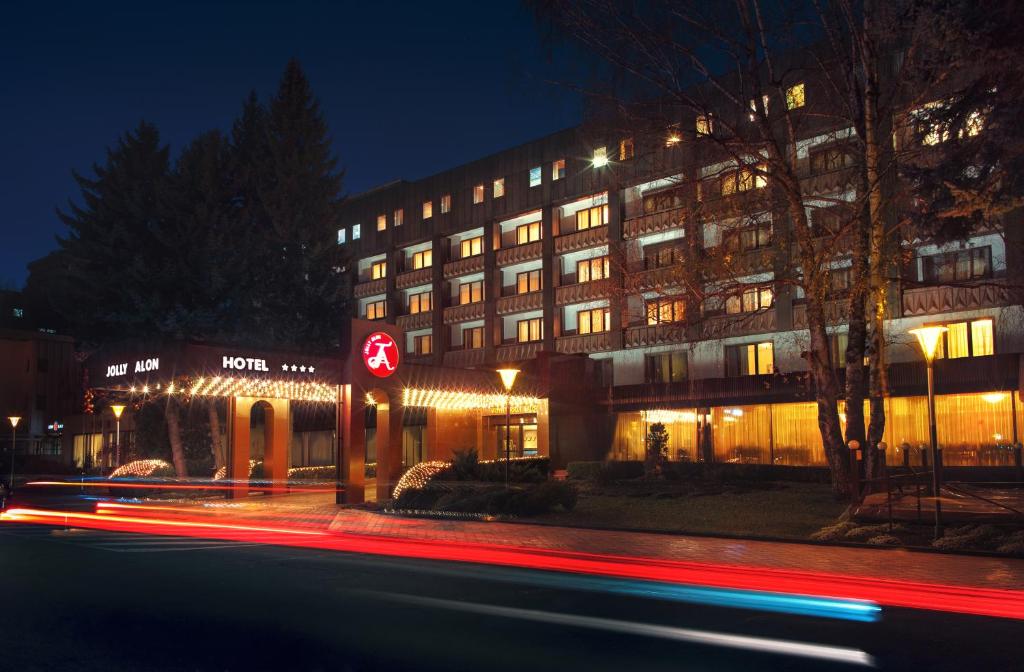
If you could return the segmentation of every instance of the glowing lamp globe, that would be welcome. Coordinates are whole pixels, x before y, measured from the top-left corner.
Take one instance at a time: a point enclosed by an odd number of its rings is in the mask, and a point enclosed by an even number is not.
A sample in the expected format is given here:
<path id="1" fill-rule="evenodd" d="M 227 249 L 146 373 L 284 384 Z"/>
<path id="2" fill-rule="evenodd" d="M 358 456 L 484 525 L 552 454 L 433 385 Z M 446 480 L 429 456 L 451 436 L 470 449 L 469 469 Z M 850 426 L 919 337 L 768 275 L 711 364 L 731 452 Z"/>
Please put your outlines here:
<path id="1" fill-rule="evenodd" d="M 506 391 L 510 392 L 513 386 L 517 376 L 520 370 L 512 368 L 506 368 L 502 369 L 498 369 L 497 371 L 506 390 Z"/>
<path id="2" fill-rule="evenodd" d="M 122 414 L 126 407 L 126 405 L 116 404 L 110 406 L 111 409 L 116 419 L 120 419 Z"/>
<path id="3" fill-rule="evenodd" d="M 21 419 L 21 416 L 8 416 L 8 419 L 11 425 L 12 429 L 16 429 L 17 426 Z"/>
<path id="4" fill-rule="evenodd" d="M 927 362 L 931 362 L 934 360 L 937 347 L 942 334 L 946 332 L 947 328 L 943 326 L 929 326 L 909 330 L 917 339 Z"/>

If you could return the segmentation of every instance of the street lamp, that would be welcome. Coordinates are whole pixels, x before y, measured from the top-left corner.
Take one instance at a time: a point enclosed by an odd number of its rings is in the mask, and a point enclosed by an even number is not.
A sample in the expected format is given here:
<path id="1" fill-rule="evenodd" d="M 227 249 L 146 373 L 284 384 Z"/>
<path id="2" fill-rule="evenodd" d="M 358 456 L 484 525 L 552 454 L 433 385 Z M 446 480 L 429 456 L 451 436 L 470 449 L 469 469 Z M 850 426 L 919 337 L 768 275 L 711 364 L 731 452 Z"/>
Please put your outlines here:
<path id="1" fill-rule="evenodd" d="M 125 408 L 125 405 L 115 404 L 110 406 L 116 420 L 115 449 L 115 468 L 120 467 L 120 422 L 121 416 Z"/>
<path id="2" fill-rule="evenodd" d="M 506 455 L 505 474 L 505 479 L 506 489 L 510 488 L 510 430 L 511 392 L 516 378 L 520 371 L 513 368 L 505 368 L 496 370 L 506 391 L 506 430 L 505 451 Z"/>
<path id="3" fill-rule="evenodd" d="M 939 539 L 943 534 L 940 489 L 941 488 L 940 467 L 937 438 L 934 385 L 934 361 L 937 348 L 941 337 L 948 329 L 943 326 L 930 326 L 908 330 L 917 338 L 926 362 L 930 443 L 933 473 L 933 483 L 935 514 L 935 537 Z"/>
<path id="4" fill-rule="evenodd" d="M 14 465 L 16 441 L 16 428 L 21 418 L 20 416 L 8 416 L 8 419 L 11 425 L 12 431 L 11 458 L 11 472 L 9 484 L 9 492 L 13 494 Z"/>

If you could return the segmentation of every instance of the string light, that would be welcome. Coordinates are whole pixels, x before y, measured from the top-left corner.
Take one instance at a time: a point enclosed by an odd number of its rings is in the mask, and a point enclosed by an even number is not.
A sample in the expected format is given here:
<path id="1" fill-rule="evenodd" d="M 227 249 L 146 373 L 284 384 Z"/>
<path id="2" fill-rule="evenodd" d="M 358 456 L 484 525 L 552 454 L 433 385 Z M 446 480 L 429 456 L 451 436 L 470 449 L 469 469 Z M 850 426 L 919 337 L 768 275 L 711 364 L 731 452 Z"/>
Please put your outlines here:
<path id="1" fill-rule="evenodd" d="M 643 421 L 649 423 L 660 423 L 664 424 L 683 423 L 692 423 L 697 421 L 697 414 L 693 411 L 684 411 L 662 410 L 658 409 L 656 410 L 647 410 L 641 411 L 641 416 Z"/>
<path id="2" fill-rule="evenodd" d="M 173 465 L 163 460 L 157 459 L 145 459 L 129 462 L 119 467 L 110 474 L 109 478 L 136 477 L 148 477 L 153 475 L 156 471 L 165 469 L 169 470 L 173 470 Z"/>
<path id="3" fill-rule="evenodd" d="M 425 487 L 435 476 L 451 466 L 454 462 L 441 460 L 419 462 L 403 474 L 396 485 L 392 495 L 393 500 L 397 501 L 403 491 L 410 489 L 420 489 Z M 540 461 L 550 459 L 546 456 L 518 456 L 510 458 L 510 462 Z M 479 460 L 478 464 L 490 464 L 499 463 L 504 464 L 506 460 L 502 459 Z"/>
<path id="4" fill-rule="evenodd" d="M 506 401 L 506 395 L 499 393 L 482 393 L 448 390 L 413 388 L 403 389 L 402 404 L 407 407 L 423 407 L 447 410 L 504 409 Z M 526 396 L 511 396 L 511 404 L 516 413 L 536 413 L 540 407 L 540 399 Z"/>

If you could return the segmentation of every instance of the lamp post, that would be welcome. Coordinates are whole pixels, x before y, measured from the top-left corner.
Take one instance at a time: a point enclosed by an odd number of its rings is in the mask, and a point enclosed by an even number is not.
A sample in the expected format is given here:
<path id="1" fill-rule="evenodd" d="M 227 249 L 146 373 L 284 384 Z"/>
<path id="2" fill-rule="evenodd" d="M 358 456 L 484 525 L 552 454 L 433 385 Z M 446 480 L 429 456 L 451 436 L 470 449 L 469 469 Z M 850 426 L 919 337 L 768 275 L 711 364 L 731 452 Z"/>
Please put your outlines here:
<path id="1" fill-rule="evenodd" d="M 511 402 L 511 392 L 519 370 L 512 368 L 505 368 L 497 370 L 506 391 L 506 426 L 505 449 L 505 481 L 506 489 L 510 488 L 510 430 L 511 422 L 510 418 Z"/>
<path id="2" fill-rule="evenodd" d="M 126 405 L 116 404 L 110 407 L 115 417 L 116 422 L 115 445 L 115 469 L 120 466 L 120 420 Z"/>
<path id="3" fill-rule="evenodd" d="M 926 362 L 929 424 L 930 448 L 932 462 L 935 517 L 935 537 L 940 538 L 943 534 L 943 529 L 940 490 L 941 486 L 940 467 L 938 452 L 935 405 L 934 382 L 934 360 L 938 344 L 942 334 L 946 332 L 948 328 L 941 326 L 929 326 L 908 331 L 917 338 Z"/>
<path id="4" fill-rule="evenodd" d="M 11 425 L 12 433 L 11 456 L 11 469 L 9 485 L 9 492 L 13 494 L 14 465 L 16 442 L 16 428 L 21 418 L 20 416 L 8 416 L 8 419 Z"/>

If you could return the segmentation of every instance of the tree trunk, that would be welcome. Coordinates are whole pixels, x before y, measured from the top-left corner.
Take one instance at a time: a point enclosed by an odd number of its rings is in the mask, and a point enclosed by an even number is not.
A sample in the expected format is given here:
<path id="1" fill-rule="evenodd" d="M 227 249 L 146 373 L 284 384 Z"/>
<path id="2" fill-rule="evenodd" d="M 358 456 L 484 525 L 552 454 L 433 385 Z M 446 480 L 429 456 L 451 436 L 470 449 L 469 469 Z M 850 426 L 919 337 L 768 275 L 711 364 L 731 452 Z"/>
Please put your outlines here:
<path id="1" fill-rule="evenodd" d="M 215 462 L 215 471 L 225 465 L 226 461 L 226 452 L 224 448 L 224 441 L 221 432 L 220 418 L 217 399 L 212 397 L 208 400 L 207 405 L 211 438 L 211 448 Z"/>
<path id="2" fill-rule="evenodd" d="M 165 409 L 165 417 L 168 431 L 168 435 L 171 447 L 172 459 L 177 476 L 183 478 L 188 476 L 187 468 L 181 434 L 179 411 L 175 403 L 169 399 Z"/>
<path id="3" fill-rule="evenodd" d="M 843 438 L 838 412 L 839 385 L 834 371 L 831 366 L 830 346 L 825 324 L 823 305 L 817 297 L 812 298 L 808 293 L 807 312 L 810 335 L 810 349 L 808 356 L 818 413 L 818 424 L 826 456 L 830 466 L 832 489 L 837 498 L 849 499 L 853 494 L 850 489 L 849 452 Z"/>

